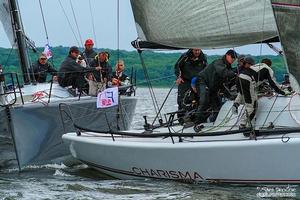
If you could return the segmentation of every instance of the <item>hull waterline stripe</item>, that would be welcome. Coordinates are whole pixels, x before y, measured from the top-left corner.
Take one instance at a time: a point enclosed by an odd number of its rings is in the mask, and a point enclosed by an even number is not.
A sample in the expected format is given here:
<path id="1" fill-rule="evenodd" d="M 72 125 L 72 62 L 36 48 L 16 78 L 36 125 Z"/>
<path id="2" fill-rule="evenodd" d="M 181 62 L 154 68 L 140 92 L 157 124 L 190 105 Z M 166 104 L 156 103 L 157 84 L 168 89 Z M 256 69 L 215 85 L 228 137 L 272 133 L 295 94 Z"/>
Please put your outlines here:
<path id="1" fill-rule="evenodd" d="M 213 182 L 228 183 L 300 183 L 300 180 L 296 179 L 295 180 L 281 179 L 205 179 L 209 182 Z"/>
<path id="2" fill-rule="evenodd" d="M 122 170 L 108 167 L 100 165 L 86 161 L 80 160 L 82 162 L 93 167 L 94 167 L 111 172 L 115 173 L 119 173 L 120 174 L 132 176 L 145 178 L 160 179 L 170 180 L 181 181 L 196 181 L 198 180 L 190 179 L 175 179 L 159 177 L 155 177 L 149 176 L 139 175 L 134 173 L 130 171 Z M 205 179 L 201 177 L 201 178 L 204 183 Z M 201 181 L 200 179 L 199 181 Z"/>
<path id="3" fill-rule="evenodd" d="M 287 7 L 294 8 L 300 8 L 300 4 L 296 4 L 282 3 L 272 3 L 272 6 L 278 7 L 282 7 L 289 8 Z"/>
<path id="4" fill-rule="evenodd" d="M 206 179 L 202 178 L 202 180 L 186 179 L 176 179 L 162 178 L 140 175 L 135 174 L 132 172 L 124 170 L 116 169 L 100 165 L 86 161 L 80 160 L 82 162 L 88 165 L 104 170 L 111 172 L 116 173 L 138 177 L 146 178 L 161 179 L 179 181 L 190 181 L 188 180 L 199 182 L 226 183 L 272 183 L 300 183 L 300 179 L 291 180 L 285 179 L 239 179 Z"/>

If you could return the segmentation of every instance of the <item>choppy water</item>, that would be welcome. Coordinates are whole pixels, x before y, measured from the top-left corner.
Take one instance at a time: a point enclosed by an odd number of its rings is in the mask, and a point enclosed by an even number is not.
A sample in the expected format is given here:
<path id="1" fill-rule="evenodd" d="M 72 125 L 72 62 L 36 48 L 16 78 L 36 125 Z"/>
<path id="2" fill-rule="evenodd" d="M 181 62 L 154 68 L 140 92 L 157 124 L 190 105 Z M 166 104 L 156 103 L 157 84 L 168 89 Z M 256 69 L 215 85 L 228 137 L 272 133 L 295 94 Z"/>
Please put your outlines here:
<path id="1" fill-rule="evenodd" d="M 157 199 L 161 200 L 168 199 L 183 199 L 187 200 L 206 199 L 259 199 L 259 194 L 264 191 L 269 190 L 276 190 L 278 186 L 269 186 L 266 188 L 259 186 L 224 185 L 202 184 L 193 185 L 169 181 L 154 180 L 150 179 L 142 180 L 118 180 L 107 176 L 89 168 L 85 165 L 73 167 L 67 167 L 64 165 L 51 164 L 40 166 L 29 166 L 19 173 L 17 168 L 0 169 L 0 199 L 10 200 L 15 199 L 80 199 L 84 200 L 93 199 L 100 199 L 111 200 L 120 199 L 124 200 L 131 199 L 139 199 L 150 200 Z M 148 89 L 138 88 L 137 95 L 139 99 L 136 110 L 136 114 L 133 121 L 133 128 L 140 128 L 144 124 L 143 115 L 149 116 L 149 122 L 155 115 Z M 166 108 L 163 112 L 168 112 L 176 110 L 176 89 L 171 94 L 170 100 L 166 102 Z M 159 104 L 161 104 L 169 89 L 155 89 L 156 94 Z M 291 186 L 296 195 L 300 198 L 300 188 L 297 186 Z M 0 146 L 6 140 L 0 139 Z M 285 189 L 288 186 L 280 186 Z"/>

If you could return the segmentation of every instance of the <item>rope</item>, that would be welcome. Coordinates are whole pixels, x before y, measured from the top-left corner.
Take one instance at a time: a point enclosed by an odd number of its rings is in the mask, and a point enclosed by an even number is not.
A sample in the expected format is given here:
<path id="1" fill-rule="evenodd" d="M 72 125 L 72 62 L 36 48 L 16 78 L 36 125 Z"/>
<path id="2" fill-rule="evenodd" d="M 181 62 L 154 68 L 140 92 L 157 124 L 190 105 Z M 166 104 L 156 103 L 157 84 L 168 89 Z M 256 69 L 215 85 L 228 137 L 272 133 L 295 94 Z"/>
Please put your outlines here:
<path id="1" fill-rule="evenodd" d="M 276 96 L 270 108 L 270 109 L 267 114 L 265 121 L 264 121 L 262 126 L 264 127 L 265 124 L 274 106 L 276 101 L 277 101 L 278 95 L 276 95 Z"/>
<path id="2" fill-rule="evenodd" d="M 78 45 L 79 46 L 80 46 L 80 42 L 79 42 L 74 30 L 68 17 L 68 15 L 67 15 L 65 10 L 61 2 L 61 0 L 58 0 L 60 5 L 60 7 L 61 7 L 66 19 L 67 19 L 68 24 L 71 30 L 76 41 Z"/>
<path id="3" fill-rule="evenodd" d="M 292 98 L 297 94 L 295 93 L 290 100 L 289 105 L 288 109 L 289 107 L 289 111 L 290 115 L 295 122 L 300 126 L 300 123 L 292 113 L 291 111 L 294 111 L 290 109 L 290 105 Z M 298 93 L 298 95 L 299 95 L 299 94 Z"/>
<path id="4" fill-rule="evenodd" d="M 32 96 L 33 96 L 32 102 L 36 102 L 34 103 L 38 102 L 42 103 L 45 107 L 46 105 L 47 107 L 48 103 L 42 99 L 45 98 L 48 94 L 46 92 L 42 91 L 37 91 L 39 92 L 35 92 Z"/>

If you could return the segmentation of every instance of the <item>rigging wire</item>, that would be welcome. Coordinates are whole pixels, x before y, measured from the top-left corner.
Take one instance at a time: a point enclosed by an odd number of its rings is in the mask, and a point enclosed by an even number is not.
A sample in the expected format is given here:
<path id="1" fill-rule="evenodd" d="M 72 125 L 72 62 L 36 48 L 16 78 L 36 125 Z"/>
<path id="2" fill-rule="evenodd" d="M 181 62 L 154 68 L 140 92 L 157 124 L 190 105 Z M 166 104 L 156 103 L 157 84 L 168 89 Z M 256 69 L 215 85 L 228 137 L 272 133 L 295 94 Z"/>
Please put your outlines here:
<path id="1" fill-rule="evenodd" d="M 46 24 L 45 19 L 44 13 L 42 5 L 41 0 L 39 0 L 39 4 L 42 17 L 43 24 L 45 32 L 47 44 L 50 48 L 49 40 L 49 37 Z M 54 66 L 54 56 L 52 55 L 50 59 L 52 66 Z M 35 78 L 33 75 L 33 79 L 35 79 Z M 35 81 L 37 80 L 33 80 Z"/>
<path id="2" fill-rule="evenodd" d="M 71 8 L 73 16 L 77 30 L 79 37 L 81 46 L 83 46 L 83 42 L 80 31 L 79 27 L 75 13 L 72 2 L 71 0 L 69 0 L 69 1 Z"/>
<path id="3" fill-rule="evenodd" d="M 230 25 L 228 12 L 226 4 L 226 0 L 223 0 L 225 12 L 226 14 L 227 23 L 229 31 L 230 36 L 232 33 L 231 34 L 231 29 Z M 246 115 L 248 120 L 248 124 L 249 123 L 252 130 L 254 131 L 254 128 L 251 122 L 251 120 L 249 120 L 249 115 L 246 109 L 245 110 L 244 112 L 247 112 L 245 113 Z M 244 91 L 243 90 L 241 81 L 239 77 L 237 77 L 240 85 L 241 93 L 244 94 Z"/>
<path id="4" fill-rule="evenodd" d="M 262 49 L 263 43 L 264 33 L 265 19 L 266 5 L 266 0 L 264 2 L 263 12 L 262 25 L 261 37 L 260 48 L 260 59 L 262 55 Z"/>
<path id="5" fill-rule="evenodd" d="M 117 61 L 119 61 L 120 57 L 119 59 L 120 55 L 120 49 L 119 45 L 120 41 L 120 27 L 119 29 L 120 25 L 120 9 L 119 2 L 120 4 L 119 0 L 117 0 Z"/>
<path id="6" fill-rule="evenodd" d="M 80 45 L 80 43 L 78 39 L 72 26 L 67 14 L 66 13 L 66 12 L 61 2 L 61 0 L 58 0 L 60 5 L 60 7 L 61 7 L 66 19 L 67 19 L 68 24 L 71 30 L 76 41 L 78 45 L 79 47 Z"/>
<path id="7" fill-rule="evenodd" d="M 166 102 L 169 96 L 176 84 L 176 82 L 174 82 L 168 93 L 163 102 L 160 108 L 159 109 L 158 113 L 160 114 L 162 109 Z M 153 126 L 155 122 L 158 117 L 158 114 L 157 114 L 154 119 L 151 125 Z"/>
<path id="8" fill-rule="evenodd" d="M 91 16 L 92 27 L 94 39 L 96 48 L 98 48 L 97 40 L 95 28 L 94 17 L 91 4 L 91 0 L 89 0 L 89 8 Z"/>
<path id="9" fill-rule="evenodd" d="M 45 32 L 47 43 L 49 46 L 49 40 L 48 33 L 45 20 L 43 8 L 41 2 L 41 0 L 39 0 L 39 4 L 42 17 L 43 24 Z"/>
<path id="10" fill-rule="evenodd" d="M 155 95 L 150 79 L 144 60 L 141 54 L 142 54 L 142 51 L 138 49 L 138 53 L 140 58 L 143 70 L 145 78 L 147 81 L 147 83 L 149 90 L 152 101 L 155 111 L 156 114 L 158 114 L 159 107 L 158 104 L 157 100 L 155 96 Z M 160 118 L 162 118 L 161 112 L 160 114 Z"/>
<path id="11" fill-rule="evenodd" d="M 223 0 L 225 10 L 226 14 L 227 23 L 228 25 L 229 33 L 231 36 L 231 29 L 229 19 L 228 13 L 226 5 L 226 0 Z"/>

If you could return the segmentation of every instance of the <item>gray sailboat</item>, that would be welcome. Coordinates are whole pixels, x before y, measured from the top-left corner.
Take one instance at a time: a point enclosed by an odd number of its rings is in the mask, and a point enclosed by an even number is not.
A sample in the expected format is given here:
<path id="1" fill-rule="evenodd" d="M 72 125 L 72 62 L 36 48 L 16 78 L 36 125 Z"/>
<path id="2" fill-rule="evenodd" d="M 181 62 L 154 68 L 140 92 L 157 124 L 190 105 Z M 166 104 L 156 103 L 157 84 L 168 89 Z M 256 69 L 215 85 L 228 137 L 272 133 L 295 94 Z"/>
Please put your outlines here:
<path id="1" fill-rule="evenodd" d="M 96 109 L 96 97 L 86 96 L 78 98 L 73 96 L 64 88 L 53 82 L 34 85 L 30 81 L 28 74 L 29 64 L 26 46 L 25 36 L 17 3 L 15 0 L 0 0 L 0 18 L 12 46 L 17 49 L 20 60 L 20 68 L 22 69 L 24 84 L 22 84 L 17 80 L 18 76 L 14 74 L 1 72 L 0 103 L 1 103 L 0 114 L 0 167 L 6 167 L 17 162 L 20 168 L 28 164 L 43 163 L 47 163 L 52 161 L 69 155 L 69 152 L 62 142 L 61 136 L 64 131 L 70 131 L 75 129 L 67 124 L 63 125 L 60 119 L 59 105 L 62 103 L 69 105 L 70 112 L 75 116 L 85 116 L 74 120 L 84 126 L 88 125 L 104 131 L 111 130 L 125 130 L 129 128 L 135 108 L 136 100 L 135 96 L 121 96 L 118 106 L 102 109 Z M 70 121 L 69 125 L 74 122 Z"/>

